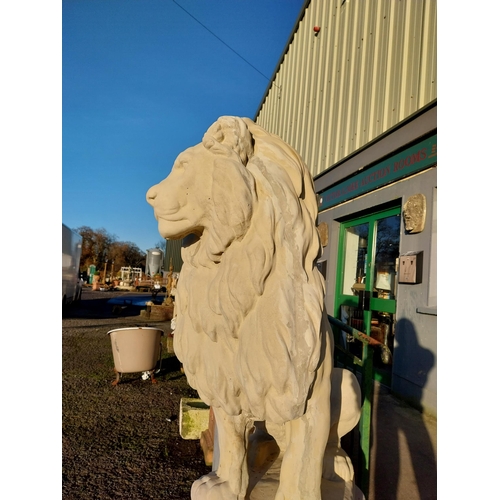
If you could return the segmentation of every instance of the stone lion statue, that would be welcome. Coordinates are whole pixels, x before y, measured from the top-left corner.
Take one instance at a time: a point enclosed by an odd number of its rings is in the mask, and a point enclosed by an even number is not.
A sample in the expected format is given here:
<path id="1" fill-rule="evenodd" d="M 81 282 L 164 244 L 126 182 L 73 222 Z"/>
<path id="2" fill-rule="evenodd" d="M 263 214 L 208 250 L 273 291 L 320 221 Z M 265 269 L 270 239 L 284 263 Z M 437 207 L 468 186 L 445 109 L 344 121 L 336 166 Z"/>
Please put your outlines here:
<path id="1" fill-rule="evenodd" d="M 281 462 L 278 484 L 271 498 L 321 500 L 322 481 L 353 481 L 352 464 L 340 447 L 339 426 L 345 434 L 356 425 L 359 415 L 359 387 L 354 376 L 344 375 L 343 385 L 351 386 L 353 405 L 346 404 L 344 395 L 340 396 L 339 376 L 332 367 L 333 342 L 324 306 L 324 281 L 315 264 L 322 250 L 316 226 L 317 202 L 310 174 L 297 152 L 279 138 L 267 132 L 249 119 L 223 116 L 208 128 L 201 143 L 178 155 L 169 177 L 147 191 L 147 200 L 154 208 L 160 234 L 167 239 L 184 238 L 182 251 L 183 265 L 177 285 L 174 349 L 183 367 L 189 383 L 215 412 L 219 450 L 218 469 L 193 483 L 192 499 L 244 500 L 254 486 L 248 454 L 252 435 L 274 434 L 280 448 Z M 347 410 L 339 408 L 341 399 Z"/>

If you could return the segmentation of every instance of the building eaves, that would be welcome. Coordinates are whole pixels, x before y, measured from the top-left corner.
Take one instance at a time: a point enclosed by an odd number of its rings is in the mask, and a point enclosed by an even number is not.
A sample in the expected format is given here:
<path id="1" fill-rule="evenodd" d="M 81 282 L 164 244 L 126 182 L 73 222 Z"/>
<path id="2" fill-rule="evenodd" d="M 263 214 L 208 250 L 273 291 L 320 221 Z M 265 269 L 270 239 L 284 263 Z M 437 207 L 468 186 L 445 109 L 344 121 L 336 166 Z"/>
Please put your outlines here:
<path id="1" fill-rule="evenodd" d="M 312 0 L 305 0 L 301 10 L 298 16 L 294 26 L 288 39 L 284 49 L 279 59 L 272 76 L 270 80 L 255 114 L 253 120 L 256 121 L 257 117 L 274 82 L 277 74 L 279 70 L 280 66 L 283 61 L 285 56 L 287 53 L 295 35 L 298 29 L 300 22 L 304 16 L 305 12 L 311 1 Z"/>

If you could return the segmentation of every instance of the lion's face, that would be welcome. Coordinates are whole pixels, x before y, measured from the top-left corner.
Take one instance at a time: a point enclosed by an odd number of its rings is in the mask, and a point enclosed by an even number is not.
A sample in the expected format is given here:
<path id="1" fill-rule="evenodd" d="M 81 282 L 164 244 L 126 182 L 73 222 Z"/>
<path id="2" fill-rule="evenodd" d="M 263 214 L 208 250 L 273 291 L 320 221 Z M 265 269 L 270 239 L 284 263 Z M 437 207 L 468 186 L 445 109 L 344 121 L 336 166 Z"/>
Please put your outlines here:
<path id="1" fill-rule="evenodd" d="M 182 238 L 191 233 L 201 235 L 209 223 L 211 202 L 213 154 L 205 149 L 201 143 L 186 150 L 177 157 L 171 172 L 166 179 L 149 189 L 146 196 L 148 203 L 153 206 L 155 216 L 158 222 L 159 233 L 165 238 L 176 239 Z"/>

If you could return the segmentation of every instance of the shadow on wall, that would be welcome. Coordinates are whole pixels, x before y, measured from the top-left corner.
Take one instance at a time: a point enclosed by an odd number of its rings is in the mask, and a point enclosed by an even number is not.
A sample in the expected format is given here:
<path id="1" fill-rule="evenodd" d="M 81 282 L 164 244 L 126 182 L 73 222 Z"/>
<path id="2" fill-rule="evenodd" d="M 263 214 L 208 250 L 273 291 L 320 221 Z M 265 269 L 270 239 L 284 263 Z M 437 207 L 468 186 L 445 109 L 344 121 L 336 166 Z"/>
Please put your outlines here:
<path id="1" fill-rule="evenodd" d="M 435 362 L 435 356 L 431 351 L 419 345 L 414 325 L 410 320 L 402 318 L 398 323 L 398 330 L 405 338 L 395 349 L 394 358 L 408 360 L 408 356 L 412 357 L 412 365 L 418 366 L 419 387 L 414 395 L 414 404 L 420 412 L 380 391 L 374 410 L 376 418 L 376 447 L 372 465 L 374 469 L 374 485 L 370 497 L 376 500 L 395 500 L 399 498 L 429 500 L 437 498 L 437 466 L 434 448 L 422 415 L 422 393 L 427 381 L 428 374 Z M 416 485 L 407 475 L 412 472 L 406 467 L 412 467 Z"/>

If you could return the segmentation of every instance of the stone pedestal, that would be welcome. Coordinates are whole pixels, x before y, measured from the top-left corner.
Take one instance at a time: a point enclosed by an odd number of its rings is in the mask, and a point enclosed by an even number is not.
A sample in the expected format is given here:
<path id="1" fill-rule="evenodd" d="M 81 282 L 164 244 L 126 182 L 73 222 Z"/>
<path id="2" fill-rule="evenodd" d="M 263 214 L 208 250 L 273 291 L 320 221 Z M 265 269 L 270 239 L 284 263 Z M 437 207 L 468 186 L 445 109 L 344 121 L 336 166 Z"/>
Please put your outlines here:
<path id="1" fill-rule="evenodd" d="M 274 438 L 258 427 L 254 433 L 250 436 L 248 453 L 249 475 L 249 482 L 247 500 L 274 500 L 279 486 L 279 479 L 283 455 L 277 442 Z M 337 476 L 337 480 L 328 480 L 323 478 L 321 482 L 321 495 L 323 500 L 366 500 L 363 494 L 353 481 L 346 481 Z M 213 468 L 217 468 L 218 462 L 217 430 L 210 432 L 208 430 L 202 433 L 202 438 L 215 435 L 213 462 Z M 206 496 L 192 493 L 191 500 L 205 500 Z M 279 437 L 280 431 L 274 426 L 271 431 Z M 282 432 L 280 437 L 285 439 Z"/>
<path id="2" fill-rule="evenodd" d="M 171 331 L 168 331 L 166 335 L 166 347 L 167 353 L 171 354 L 175 354 L 173 344 L 173 335 Z"/>
<path id="3" fill-rule="evenodd" d="M 250 485 L 251 491 L 249 496 L 249 500 L 274 500 L 279 484 L 279 476 L 282 457 L 280 456 L 271 463 L 265 463 L 259 468 L 252 468 L 250 475 Z M 321 487 L 322 500 L 366 500 L 360 489 L 352 482 L 346 482 L 342 480 L 336 481 L 329 481 L 322 478 Z"/>
<path id="4" fill-rule="evenodd" d="M 186 440 L 195 439 L 200 439 L 202 432 L 209 427 L 209 413 L 210 409 L 201 399 L 193 398 L 181 398 L 180 409 L 179 428 L 181 437 Z"/>
<path id="5" fill-rule="evenodd" d="M 172 319 L 173 311 L 173 305 L 169 306 L 161 304 L 163 305 L 153 305 L 147 306 L 146 310 L 141 310 L 140 315 L 144 318 L 153 321 L 169 321 Z"/>
<path id="6" fill-rule="evenodd" d="M 285 441 L 284 428 L 280 428 L 271 424 L 266 424 L 267 428 L 278 439 L 279 443 L 262 428 L 257 427 L 256 431 L 250 436 L 248 457 L 249 461 L 249 500 L 274 500 L 278 487 L 283 454 L 279 447 L 283 450 Z M 347 481 L 336 475 L 334 480 L 321 479 L 321 495 L 323 500 L 364 500 L 364 496 L 352 481 Z M 329 463 L 328 456 L 324 460 Z"/>

